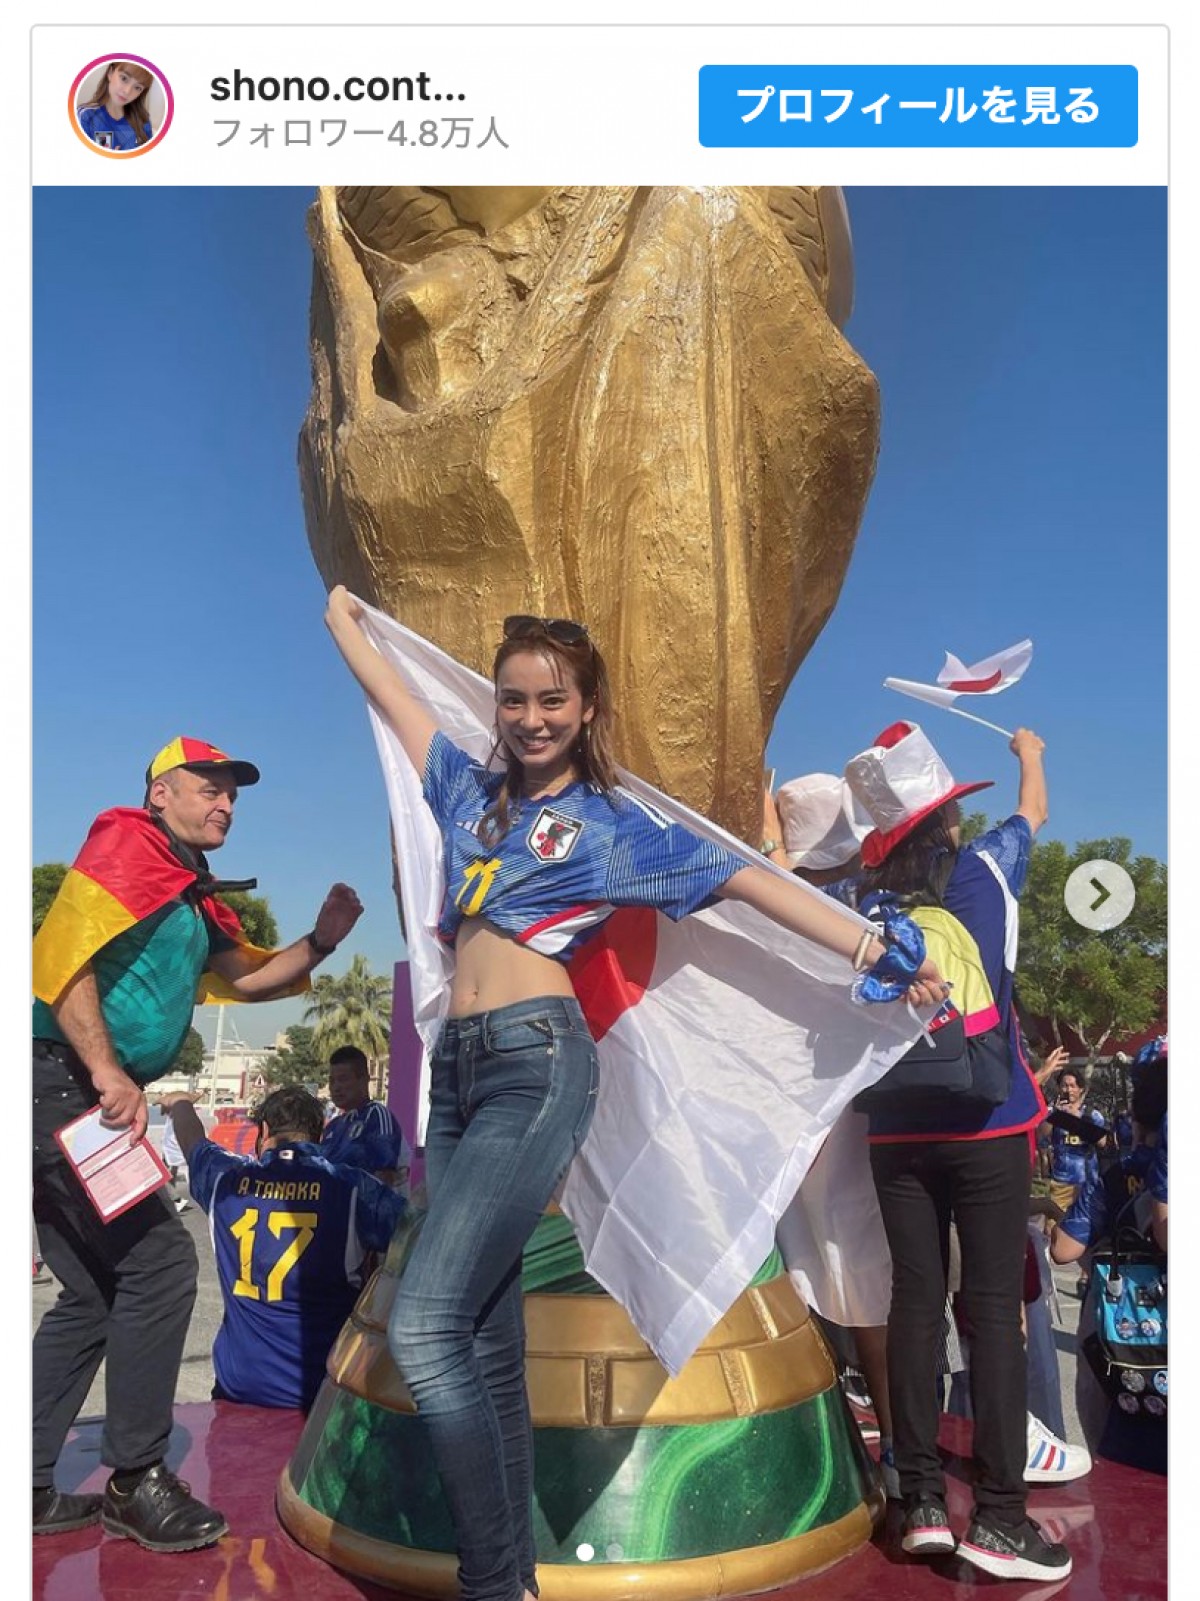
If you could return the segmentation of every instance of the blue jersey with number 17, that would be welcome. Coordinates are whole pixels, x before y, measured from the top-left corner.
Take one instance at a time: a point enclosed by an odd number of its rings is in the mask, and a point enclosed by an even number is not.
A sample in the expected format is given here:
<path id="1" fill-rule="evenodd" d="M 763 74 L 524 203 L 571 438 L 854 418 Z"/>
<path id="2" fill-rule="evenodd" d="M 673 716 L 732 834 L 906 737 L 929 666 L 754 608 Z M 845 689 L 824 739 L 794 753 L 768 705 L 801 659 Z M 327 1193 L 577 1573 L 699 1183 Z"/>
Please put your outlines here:
<path id="1" fill-rule="evenodd" d="M 605 793 L 587 782 L 574 782 L 552 797 L 525 801 L 502 839 L 487 845 L 479 837 L 482 818 L 498 794 L 503 774 L 488 771 L 439 733 L 431 741 L 423 779 L 423 795 L 442 831 L 446 894 L 438 927 L 439 937 L 452 944 L 465 917 L 482 916 L 519 942 L 566 963 L 620 906 L 652 907 L 676 921 L 704 906 L 725 881 L 748 864 L 743 858 L 671 821 L 627 791 Z"/>
<path id="2" fill-rule="evenodd" d="M 189 1160 L 189 1184 L 195 1200 L 207 1212 L 224 1303 L 224 1318 L 213 1347 L 214 1370 L 220 1390 L 228 1399 L 261 1406 L 308 1407 L 324 1378 L 326 1357 L 362 1289 L 367 1253 L 385 1251 L 405 1208 L 405 1201 L 363 1171 L 326 1161 L 314 1145 L 299 1142 L 270 1150 L 259 1161 L 234 1155 L 206 1140 L 195 1147 Z"/>

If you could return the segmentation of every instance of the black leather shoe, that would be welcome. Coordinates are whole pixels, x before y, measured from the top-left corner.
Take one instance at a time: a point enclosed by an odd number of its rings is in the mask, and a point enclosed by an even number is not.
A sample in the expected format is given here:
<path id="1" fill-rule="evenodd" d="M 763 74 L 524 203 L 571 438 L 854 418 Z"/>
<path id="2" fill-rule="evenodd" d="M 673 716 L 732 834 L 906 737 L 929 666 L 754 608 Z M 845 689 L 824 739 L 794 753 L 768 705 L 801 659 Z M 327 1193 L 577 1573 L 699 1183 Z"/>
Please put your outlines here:
<path id="1" fill-rule="evenodd" d="M 84 1528 L 100 1521 L 102 1497 L 97 1494 L 73 1494 L 61 1492 L 52 1486 L 33 1489 L 33 1535 L 63 1533 Z"/>
<path id="2" fill-rule="evenodd" d="M 115 1536 L 131 1539 L 148 1550 L 159 1552 L 177 1552 L 201 1548 L 214 1543 L 229 1531 L 223 1515 L 192 1496 L 189 1487 L 161 1462 L 146 1470 L 133 1488 L 122 1493 L 111 1477 L 104 1493 L 101 1520 L 105 1531 Z"/>

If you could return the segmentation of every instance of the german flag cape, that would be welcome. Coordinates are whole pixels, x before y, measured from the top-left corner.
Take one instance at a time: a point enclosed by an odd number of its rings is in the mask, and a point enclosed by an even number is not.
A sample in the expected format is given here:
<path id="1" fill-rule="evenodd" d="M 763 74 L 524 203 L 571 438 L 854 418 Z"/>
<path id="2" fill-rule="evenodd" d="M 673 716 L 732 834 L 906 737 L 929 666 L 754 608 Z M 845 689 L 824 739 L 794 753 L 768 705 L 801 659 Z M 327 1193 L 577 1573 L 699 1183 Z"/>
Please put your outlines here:
<path id="1" fill-rule="evenodd" d="M 36 997 L 53 1006 L 75 975 L 108 942 L 192 888 L 200 876 L 174 856 L 167 837 L 143 808 L 113 808 L 97 816 L 37 935 L 33 947 L 33 986 Z M 260 967 L 276 953 L 252 945 L 244 936 L 237 914 L 214 894 L 204 894 L 197 902 L 204 915 Z M 207 970 L 199 981 L 197 1003 L 234 1003 L 239 999 L 226 980 Z M 304 993 L 310 986 L 307 977 L 279 995 Z"/>

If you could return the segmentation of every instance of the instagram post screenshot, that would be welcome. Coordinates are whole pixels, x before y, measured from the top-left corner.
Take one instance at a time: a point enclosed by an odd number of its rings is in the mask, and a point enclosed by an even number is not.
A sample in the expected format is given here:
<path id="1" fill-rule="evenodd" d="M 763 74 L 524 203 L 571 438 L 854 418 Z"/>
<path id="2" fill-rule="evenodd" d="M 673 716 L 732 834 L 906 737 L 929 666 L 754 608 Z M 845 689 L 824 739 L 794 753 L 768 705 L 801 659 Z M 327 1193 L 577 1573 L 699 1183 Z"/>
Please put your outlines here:
<path id="1" fill-rule="evenodd" d="M 1168 600 L 1168 408 L 1169 20 L 1066 9 L 1073 23 L 854 20 L 82 23 L 31 26 L 30 439 L 13 481 L 29 484 L 30 704 L 28 850 L 12 871 L 31 895 L 30 1231 L 32 1359 L 14 1386 L 32 1444 L 31 1594 L 40 1600 L 411 1596 L 434 1601 L 710 1601 L 769 1593 L 844 1601 L 887 1590 L 915 1601 L 1002 1583 L 1010 1596 L 1166 1601 L 1172 1400 L 1168 1378 Z"/>

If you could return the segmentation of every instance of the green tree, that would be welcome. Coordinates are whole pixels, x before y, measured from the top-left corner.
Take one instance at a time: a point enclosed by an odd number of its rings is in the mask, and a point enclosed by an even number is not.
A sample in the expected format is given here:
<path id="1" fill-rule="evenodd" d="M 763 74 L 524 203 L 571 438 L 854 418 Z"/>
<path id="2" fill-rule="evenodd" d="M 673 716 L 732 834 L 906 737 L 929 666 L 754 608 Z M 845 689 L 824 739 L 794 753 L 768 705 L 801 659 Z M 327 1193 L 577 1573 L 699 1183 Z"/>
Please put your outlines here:
<path id="1" fill-rule="evenodd" d="M 1167 867 L 1153 856 L 1135 856 L 1128 838 L 1115 837 L 1079 842 L 1071 848 L 1056 839 L 1035 843 L 1022 896 L 1016 985 L 1023 1009 L 1048 1020 L 1054 1045 L 1063 1043 L 1063 1029 L 1070 1028 L 1087 1047 L 1091 1057 L 1100 1056 L 1113 1041 L 1151 1026 L 1158 1015 L 1167 986 Z M 1117 928 L 1103 932 L 1088 931 L 1068 914 L 1063 893 L 1070 874 L 1085 862 L 1101 859 L 1119 863 L 1132 877 L 1137 895 L 1131 915 Z M 1104 1111 L 1126 1103 L 1126 1080 L 1118 1063 L 1093 1075 L 1089 1094 Z M 961 840 L 965 844 L 993 826 L 981 811 L 963 817 Z"/>
<path id="2" fill-rule="evenodd" d="M 960 834 L 960 842 L 965 845 L 986 831 L 992 826 L 985 813 L 976 811 L 962 815 Z"/>
<path id="3" fill-rule="evenodd" d="M 303 1025 L 291 1025 L 286 1031 L 287 1045 L 265 1059 L 261 1070 L 270 1089 L 298 1086 L 305 1087 L 322 1083 L 327 1075 L 326 1063 L 314 1050 L 313 1041 L 314 1029 Z"/>
<path id="4" fill-rule="evenodd" d="M 233 909 L 238 916 L 247 939 L 252 943 L 265 949 L 275 949 L 279 943 L 279 931 L 267 898 L 244 891 L 231 891 L 221 895 L 220 899 Z"/>
<path id="5" fill-rule="evenodd" d="M 1135 856 L 1128 838 L 1116 837 L 1078 842 L 1073 848 L 1056 839 L 1035 843 L 1021 900 L 1020 938 L 1016 982 L 1023 1008 L 1048 1020 L 1054 1044 L 1062 1044 L 1064 1028 L 1071 1028 L 1093 1056 L 1100 1055 L 1113 1040 L 1144 1029 L 1155 1021 L 1167 986 L 1167 866 L 1151 856 Z M 1121 864 L 1133 879 L 1137 896 L 1130 916 L 1116 928 L 1103 932 L 1088 931 L 1065 908 L 1064 889 L 1071 872 L 1088 861 L 1103 859 Z M 991 826 L 983 813 L 975 812 L 963 818 L 962 839 L 965 844 Z M 1123 1080 L 1102 1093 L 1099 1081 L 1093 1079 L 1092 1095 L 1123 1102 Z"/>
<path id="6" fill-rule="evenodd" d="M 32 871 L 32 927 L 35 936 L 43 922 L 68 870 L 67 864 L 54 862 L 35 865 Z"/>
<path id="7" fill-rule="evenodd" d="M 310 998 L 304 1013 L 305 1022 L 314 1022 L 313 1049 L 326 1060 L 332 1051 L 345 1045 L 356 1046 L 370 1058 L 379 1059 L 387 1053 L 390 1034 L 392 984 L 391 977 L 373 974 L 365 957 L 356 954 L 347 973 L 340 976 L 322 974 L 314 980 Z"/>
<path id="8" fill-rule="evenodd" d="M 188 1032 L 170 1071 L 185 1075 L 190 1078 L 197 1078 L 203 1066 L 204 1044 L 202 1037 L 193 1026 Z"/>
<path id="9" fill-rule="evenodd" d="M 230 891 L 220 898 L 238 914 L 247 938 L 253 943 L 267 949 L 275 949 L 279 942 L 279 931 L 267 898 L 242 891 Z M 45 863 L 34 866 L 32 876 L 33 934 L 37 933 L 69 869 L 66 863 Z"/>
<path id="10" fill-rule="evenodd" d="M 1151 856 L 1135 856 L 1128 838 L 1117 837 L 1082 841 L 1070 848 L 1055 839 L 1035 846 L 1023 895 L 1017 980 L 1023 1003 L 1034 1013 L 1048 1018 L 1056 1043 L 1061 1043 L 1063 1027 L 1070 1027 L 1096 1056 L 1113 1040 L 1145 1028 L 1155 1020 L 1167 982 L 1167 866 Z M 1137 895 L 1130 916 L 1116 928 L 1103 932 L 1088 931 L 1068 914 L 1063 897 L 1067 879 L 1076 868 L 1096 858 L 1118 863 L 1131 875 Z"/>

